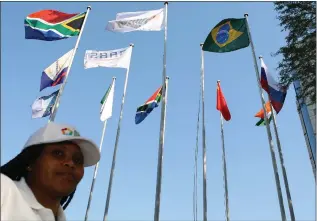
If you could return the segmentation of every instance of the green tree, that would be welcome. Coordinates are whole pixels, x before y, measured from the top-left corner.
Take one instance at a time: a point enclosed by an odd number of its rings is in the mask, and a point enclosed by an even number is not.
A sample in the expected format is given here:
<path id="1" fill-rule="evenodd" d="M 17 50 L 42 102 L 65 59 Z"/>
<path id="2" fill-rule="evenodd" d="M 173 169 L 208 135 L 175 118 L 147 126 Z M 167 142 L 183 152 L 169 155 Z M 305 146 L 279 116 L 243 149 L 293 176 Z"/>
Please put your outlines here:
<path id="1" fill-rule="evenodd" d="M 278 14 L 277 18 L 279 19 L 282 30 L 288 32 L 286 39 L 286 45 L 280 48 L 273 56 L 282 55 L 282 59 L 279 63 L 277 69 L 280 75 L 280 85 L 288 87 L 295 80 L 299 80 L 302 88 L 299 98 L 303 98 L 311 104 L 316 104 L 316 1 L 304 1 L 302 2 L 274 2 L 275 9 Z"/>

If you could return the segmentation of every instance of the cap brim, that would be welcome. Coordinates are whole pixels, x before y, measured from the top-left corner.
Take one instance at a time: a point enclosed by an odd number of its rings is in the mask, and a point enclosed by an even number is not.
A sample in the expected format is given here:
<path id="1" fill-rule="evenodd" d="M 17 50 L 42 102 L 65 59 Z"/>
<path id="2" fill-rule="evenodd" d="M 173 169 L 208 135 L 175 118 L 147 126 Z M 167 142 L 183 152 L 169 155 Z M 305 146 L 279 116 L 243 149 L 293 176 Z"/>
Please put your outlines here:
<path id="1" fill-rule="evenodd" d="M 44 144 L 57 143 L 65 141 L 70 141 L 78 145 L 79 146 L 84 157 L 84 167 L 87 167 L 92 166 L 98 163 L 100 159 L 100 152 L 97 146 L 94 142 L 90 140 L 79 136 L 75 137 L 74 137 L 68 136 L 70 137 L 65 137 L 61 139 L 50 140 L 50 141 L 38 143 L 36 144 Z M 28 146 L 24 147 L 27 148 Z"/>
<path id="2" fill-rule="evenodd" d="M 70 140 L 78 145 L 80 148 L 84 157 L 84 167 L 87 167 L 92 166 L 98 163 L 100 159 L 100 152 L 98 148 L 94 142 L 88 139 L 87 139 L 80 137 L 76 137 L 78 138 L 70 139 Z"/>

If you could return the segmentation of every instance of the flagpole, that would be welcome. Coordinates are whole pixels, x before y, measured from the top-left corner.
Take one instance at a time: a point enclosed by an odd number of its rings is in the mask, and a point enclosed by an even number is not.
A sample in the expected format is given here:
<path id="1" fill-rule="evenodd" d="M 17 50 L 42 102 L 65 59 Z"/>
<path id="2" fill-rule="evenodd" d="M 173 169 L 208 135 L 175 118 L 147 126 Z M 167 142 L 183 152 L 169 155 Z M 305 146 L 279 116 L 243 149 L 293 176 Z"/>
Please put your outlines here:
<path id="1" fill-rule="evenodd" d="M 289 186 L 288 181 L 286 170 L 284 163 L 284 160 L 281 145 L 277 128 L 275 113 L 270 99 L 270 96 L 268 96 L 270 101 L 270 105 L 272 114 L 274 129 L 275 134 L 276 138 L 279 155 L 282 171 L 285 187 L 287 195 L 288 202 L 289 208 L 290 213 L 291 221 L 295 221 L 295 216 L 293 207 L 292 202 Z M 260 61 L 262 57 L 263 56 L 259 56 Z"/>
<path id="2" fill-rule="evenodd" d="M 246 20 L 246 23 L 248 34 L 250 41 L 252 52 L 254 63 L 256 77 L 259 90 L 260 97 L 262 102 L 262 106 L 264 111 L 264 115 L 265 123 L 267 131 L 268 139 L 269 142 L 272 161 L 275 179 L 278 196 L 281 215 L 282 221 L 286 221 L 285 209 L 284 206 L 282 193 L 281 188 L 276 160 L 272 138 L 272 134 L 271 133 L 267 116 L 267 113 L 265 108 L 265 104 L 263 92 L 260 85 L 260 76 L 259 72 L 256 58 L 255 51 L 251 35 L 250 28 L 248 22 L 248 15 L 247 12 L 244 16 Z"/>
<path id="3" fill-rule="evenodd" d="M 60 88 L 58 95 L 57 95 L 55 104 L 52 108 L 52 112 L 51 114 L 48 122 L 54 121 L 55 119 L 56 114 L 59 106 L 60 100 L 60 98 L 65 87 L 68 77 L 73 61 L 74 58 L 81 38 L 81 36 L 83 32 L 86 22 L 87 19 L 90 11 L 91 10 L 91 6 L 88 6 L 87 9 L 84 21 L 83 22 L 80 32 L 75 45 L 73 53 L 71 57 L 71 59 L 70 64 L 66 73 L 65 79 L 61 87 Z"/>
<path id="4" fill-rule="evenodd" d="M 228 190 L 227 176 L 226 161 L 225 151 L 224 138 L 223 121 L 223 117 L 220 111 L 221 130 L 222 146 L 222 151 L 223 155 L 222 157 L 223 163 L 224 179 L 225 193 L 225 197 L 226 215 L 226 221 L 230 221 L 229 214 L 229 207 Z M 220 82 L 219 80 L 216 82 Z"/>
<path id="5" fill-rule="evenodd" d="M 95 167 L 94 172 L 94 174 L 91 187 L 90 192 L 88 203 L 86 211 L 85 220 L 86 221 L 88 220 L 88 214 L 89 210 L 92 197 L 92 195 L 93 191 L 96 178 L 98 168 L 99 164 L 99 162 L 98 162 Z M 101 140 L 100 145 L 100 149 L 99 147 L 100 154 L 101 152 L 102 146 L 104 138 L 105 131 L 106 127 L 107 120 L 104 121 L 104 126 L 103 128 Z"/>
<path id="6" fill-rule="evenodd" d="M 91 187 L 88 203 L 86 211 L 85 220 L 86 221 L 88 220 L 88 215 L 90 207 L 90 204 L 92 199 L 92 195 L 97 174 L 98 169 L 99 165 L 99 162 L 98 162 L 95 167 L 94 172 L 94 174 Z M 105 119 L 103 128 L 102 132 L 102 136 L 101 138 L 99 150 L 101 154 L 101 152 L 104 138 L 106 128 L 107 120 L 106 121 Z M 113 77 L 112 83 L 112 87 L 114 85 L 116 78 L 117 77 Z"/>
<path id="7" fill-rule="evenodd" d="M 166 121 L 165 123 L 166 113 L 167 94 L 168 88 L 168 83 L 169 77 L 166 76 L 166 56 L 167 34 L 167 23 L 168 1 L 163 4 L 165 5 L 164 24 L 164 51 L 163 62 L 162 91 L 162 103 L 161 112 L 160 133 L 159 142 L 158 155 L 157 176 L 156 187 L 155 202 L 154 217 L 154 221 L 159 221 L 160 209 L 161 187 L 162 179 L 161 181 L 162 175 L 162 169 L 163 153 L 164 145 L 165 131 L 165 127 Z"/>
<path id="8" fill-rule="evenodd" d="M 197 221 L 197 208 L 198 210 L 197 201 L 197 181 L 198 173 L 197 160 L 198 156 L 199 134 L 200 113 L 201 95 L 201 80 L 200 82 L 199 97 L 198 108 L 197 125 L 196 141 L 195 156 L 194 176 L 194 183 L 193 200 L 193 207 L 194 221 Z"/>
<path id="9" fill-rule="evenodd" d="M 287 195 L 288 203 L 290 212 L 291 220 L 291 221 L 295 221 L 295 216 L 293 207 L 292 202 L 289 186 L 288 181 L 286 170 L 284 163 L 283 155 L 280 142 L 277 128 L 275 115 L 274 110 L 272 106 L 271 101 L 270 103 L 272 112 L 274 128 L 275 133 L 276 137 L 279 154 L 280 162 L 281 164 L 284 181 L 286 191 Z"/>
<path id="10" fill-rule="evenodd" d="M 203 150 L 203 221 L 207 221 L 207 190 L 206 171 L 206 146 L 205 127 L 205 114 L 204 95 L 204 51 L 202 50 L 203 44 L 203 43 L 200 44 L 201 48 L 201 74 L 202 94 L 202 130 Z"/>
<path id="11" fill-rule="evenodd" d="M 166 77 L 166 79 L 163 87 L 165 87 L 164 98 L 163 96 L 164 102 L 162 102 L 161 115 L 160 135 L 159 145 L 158 156 L 157 175 L 156 187 L 155 206 L 154 221 L 159 221 L 160 209 L 161 188 L 162 178 L 162 174 L 163 154 L 164 145 L 165 131 L 165 127 L 166 121 L 165 123 L 166 109 L 167 97 L 168 87 L 168 83 L 169 77 Z"/>
<path id="12" fill-rule="evenodd" d="M 113 155 L 112 164 L 109 182 L 108 186 L 106 202 L 104 216 L 103 220 L 106 221 L 107 219 L 109 208 L 110 199 L 111 195 L 112 184 L 114 173 L 115 166 L 116 156 L 118 145 L 120 133 L 121 126 L 121 122 L 123 115 L 123 110 L 126 92 L 128 80 L 128 78 L 130 66 L 127 68 L 125 81 L 124 85 L 124 89 L 122 99 L 120 114 L 117 130 L 117 132 L 114 150 Z M 132 49 L 134 46 L 134 44 L 130 44 L 131 50 L 131 55 L 132 53 Z"/>

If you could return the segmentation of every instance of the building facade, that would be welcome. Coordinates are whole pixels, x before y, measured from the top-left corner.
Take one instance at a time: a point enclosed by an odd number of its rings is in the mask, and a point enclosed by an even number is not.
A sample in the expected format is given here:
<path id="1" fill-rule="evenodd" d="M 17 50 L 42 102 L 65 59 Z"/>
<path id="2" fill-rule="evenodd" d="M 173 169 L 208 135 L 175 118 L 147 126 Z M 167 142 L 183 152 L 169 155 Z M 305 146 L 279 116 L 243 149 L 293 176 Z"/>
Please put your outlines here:
<path id="1" fill-rule="evenodd" d="M 301 122 L 305 139 L 310 160 L 315 178 L 316 180 L 316 104 L 308 104 L 308 102 L 302 99 L 297 99 L 297 108 Z M 296 94 L 298 94 L 301 89 L 300 82 L 298 81 L 294 81 L 294 86 Z"/>

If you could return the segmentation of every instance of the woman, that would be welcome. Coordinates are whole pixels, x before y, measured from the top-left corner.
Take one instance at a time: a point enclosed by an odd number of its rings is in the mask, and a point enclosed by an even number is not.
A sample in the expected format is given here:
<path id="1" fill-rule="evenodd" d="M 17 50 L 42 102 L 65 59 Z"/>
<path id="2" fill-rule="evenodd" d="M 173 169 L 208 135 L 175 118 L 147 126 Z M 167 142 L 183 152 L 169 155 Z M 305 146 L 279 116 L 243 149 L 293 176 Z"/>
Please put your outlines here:
<path id="1" fill-rule="evenodd" d="M 77 130 L 71 126 L 51 122 L 31 135 L 20 154 L 6 164 L 1 167 L 1 220 L 25 220 L 62 221 L 66 220 L 64 211 L 71 201 L 74 195 L 77 186 L 84 174 L 84 167 L 95 165 L 100 160 L 100 153 L 97 146 L 93 142 L 88 139 L 81 137 Z"/>

